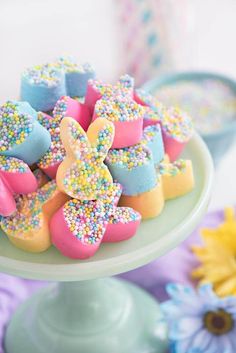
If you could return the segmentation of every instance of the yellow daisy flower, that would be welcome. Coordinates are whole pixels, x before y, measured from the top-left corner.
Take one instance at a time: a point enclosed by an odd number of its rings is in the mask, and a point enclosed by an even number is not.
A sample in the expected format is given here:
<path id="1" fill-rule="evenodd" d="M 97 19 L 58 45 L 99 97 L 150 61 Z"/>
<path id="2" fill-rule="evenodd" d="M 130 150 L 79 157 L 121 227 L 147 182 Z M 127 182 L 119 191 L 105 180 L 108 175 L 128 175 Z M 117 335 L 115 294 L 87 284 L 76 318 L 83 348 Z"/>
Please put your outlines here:
<path id="1" fill-rule="evenodd" d="M 192 249 L 195 254 L 201 263 L 199 267 L 192 272 L 192 278 L 200 280 L 200 284 L 212 283 L 214 289 L 219 296 L 236 295 L 236 220 L 233 208 L 225 208 L 225 221 L 216 228 L 214 229 L 204 229 L 200 232 L 204 241 L 204 246 L 194 246 Z"/>

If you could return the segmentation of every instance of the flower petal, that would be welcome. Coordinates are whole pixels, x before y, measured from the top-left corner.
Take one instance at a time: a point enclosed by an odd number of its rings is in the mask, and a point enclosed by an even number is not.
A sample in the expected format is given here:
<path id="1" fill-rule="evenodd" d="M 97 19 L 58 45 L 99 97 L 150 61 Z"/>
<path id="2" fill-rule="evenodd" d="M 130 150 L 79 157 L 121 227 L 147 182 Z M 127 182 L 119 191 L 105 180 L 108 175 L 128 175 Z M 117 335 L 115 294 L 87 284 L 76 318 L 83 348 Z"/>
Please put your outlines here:
<path id="1" fill-rule="evenodd" d="M 191 347 L 188 353 L 191 353 L 199 351 L 200 352 L 208 352 L 207 349 L 212 339 L 212 336 L 207 330 L 203 329 L 196 333 L 191 343 Z"/>
<path id="2" fill-rule="evenodd" d="M 184 303 L 187 301 L 192 301 L 193 298 L 191 297 L 196 297 L 196 294 L 193 288 L 189 286 L 181 285 L 183 284 L 173 283 L 169 283 L 168 285 L 167 283 L 166 290 L 167 292 L 171 298 L 179 303 L 180 302 Z"/>
<path id="3" fill-rule="evenodd" d="M 191 345 L 191 340 L 187 339 L 184 340 L 176 341 L 174 345 L 173 343 L 173 348 L 175 349 L 171 350 L 172 353 L 172 351 L 176 353 L 187 353 L 190 351 L 188 350 L 190 345 Z"/>
<path id="4" fill-rule="evenodd" d="M 183 317 L 185 318 L 180 318 L 180 319 L 171 323 L 169 333 L 170 339 L 176 340 L 180 340 L 192 337 L 193 336 L 202 328 L 203 324 L 202 319 L 199 317 Z"/>

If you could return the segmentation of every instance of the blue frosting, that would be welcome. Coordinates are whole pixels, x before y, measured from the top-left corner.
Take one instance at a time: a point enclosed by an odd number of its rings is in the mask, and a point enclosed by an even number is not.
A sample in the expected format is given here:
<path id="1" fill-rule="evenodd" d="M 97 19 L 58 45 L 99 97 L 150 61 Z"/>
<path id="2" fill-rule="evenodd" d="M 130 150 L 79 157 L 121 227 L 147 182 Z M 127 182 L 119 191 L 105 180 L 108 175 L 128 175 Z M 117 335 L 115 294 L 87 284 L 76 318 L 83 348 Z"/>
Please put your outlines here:
<path id="1" fill-rule="evenodd" d="M 58 82 L 55 84 L 50 86 L 43 84 L 34 84 L 30 82 L 28 78 L 22 75 L 21 84 L 21 99 L 29 102 L 32 107 L 38 111 L 47 111 L 52 110 L 56 103 L 60 98 L 62 96 L 66 95 L 65 82 L 65 78 L 62 72 L 58 72 Z"/>
<path id="2" fill-rule="evenodd" d="M 28 114 L 32 118 L 32 122 L 33 126 L 32 130 L 29 134 L 21 144 L 12 146 L 9 150 L 3 151 L 0 152 L 1 155 L 9 156 L 18 158 L 22 160 L 26 163 L 30 165 L 35 163 L 46 153 L 49 148 L 51 144 L 51 138 L 50 134 L 37 120 L 37 112 L 26 102 L 11 102 L 16 104 L 16 109 L 19 114 Z"/>
<path id="3" fill-rule="evenodd" d="M 142 146 L 142 150 L 147 151 L 147 153 L 150 158 L 145 159 L 144 163 L 133 168 L 129 168 L 124 164 L 122 165 L 118 160 L 114 163 L 110 160 L 110 156 L 114 150 L 110 150 L 106 159 L 106 163 L 114 179 L 115 180 L 122 185 L 123 189 L 123 194 L 128 195 L 136 195 L 145 192 L 149 191 L 156 187 L 157 183 L 156 173 L 153 158 L 150 152 L 147 148 Z M 122 153 L 122 150 L 131 150 L 134 146 L 118 150 Z M 136 160 L 132 155 L 131 160 Z"/>
<path id="4" fill-rule="evenodd" d="M 94 79 L 95 77 L 95 72 L 93 71 L 86 71 L 84 72 L 70 72 L 66 73 L 66 87 L 67 95 L 71 97 L 81 97 L 85 96 L 87 88 L 87 83 L 89 79 Z"/>
<path id="5" fill-rule="evenodd" d="M 147 147 L 151 150 L 153 157 L 155 166 L 156 165 L 157 165 L 163 160 L 165 152 L 164 150 L 164 146 L 162 137 L 162 133 L 159 123 L 155 125 L 148 126 L 144 129 L 144 133 L 143 137 L 142 142 L 146 143 Z M 153 134 L 153 136 L 148 136 L 149 133 Z"/>
<path id="6" fill-rule="evenodd" d="M 89 79 L 93 79 L 95 76 L 95 71 L 87 63 L 81 66 L 77 65 L 69 59 L 59 58 L 56 62 L 38 66 L 29 69 L 24 72 L 21 79 L 21 99 L 29 102 L 34 109 L 46 112 L 52 110 L 57 102 L 61 97 L 66 95 L 72 97 L 84 97 L 87 89 L 87 83 Z"/>
<path id="7" fill-rule="evenodd" d="M 7 151 L 1 152 L 2 155 L 14 157 L 18 158 L 22 160 L 27 164 L 31 165 L 35 163 L 46 153 L 49 148 L 51 144 L 51 138 L 50 134 L 38 121 L 34 121 L 33 125 L 33 129 L 31 133 L 27 137 L 23 143 L 19 145 L 15 145 L 14 147 Z"/>

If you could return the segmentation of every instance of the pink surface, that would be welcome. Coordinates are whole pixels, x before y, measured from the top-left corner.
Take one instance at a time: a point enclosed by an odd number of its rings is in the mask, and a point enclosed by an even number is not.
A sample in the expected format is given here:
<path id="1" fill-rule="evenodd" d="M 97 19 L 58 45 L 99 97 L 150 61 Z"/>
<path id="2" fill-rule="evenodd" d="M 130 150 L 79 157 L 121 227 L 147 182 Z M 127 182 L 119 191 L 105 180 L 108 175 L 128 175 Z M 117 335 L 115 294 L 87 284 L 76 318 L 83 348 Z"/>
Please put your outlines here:
<path id="1" fill-rule="evenodd" d="M 38 187 L 38 183 L 33 173 L 29 169 L 27 172 L 23 173 L 12 172 L 8 172 L 1 170 L 0 173 L 0 215 L 5 216 L 10 216 L 16 209 L 16 204 L 14 198 L 14 194 L 27 194 L 36 191 Z"/>
<path id="2" fill-rule="evenodd" d="M 142 138 L 143 130 L 143 119 L 142 117 L 135 120 L 127 121 L 117 121 L 113 122 L 113 123 L 115 127 L 115 134 L 112 146 L 111 148 L 122 148 L 132 146 L 140 142 Z M 97 118 L 96 114 L 94 111 L 93 117 L 93 121 Z"/>
<path id="3" fill-rule="evenodd" d="M 124 223 L 120 222 L 115 224 L 112 224 L 108 223 L 102 242 L 117 242 L 127 240 L 134 236 L 140 224 L 140 218 L 139 220 L 127 223 Z"/>
<path id="4" fill-rule="evenodd" d="M 63 213 L 63 206 L 54 214 L 50 222 L 50 231 L 52 238 L 52 242 L 54 245 L 63 255 L 73 259 L 85 259 L 93 256 L 98 249 L 101 243 L 101 240 L 95 244 L 86 244 L 83 242 L 72 233 L 68 227 L 65 219 Z M 104 224 L 104 232 L 105 230 L 105 222 Z"/>
<path id="5" fill-rule="evenodd" d="M 82 127 L 86 132 L 91 122 L 91 118 L 92 116 L 90 112 L 89 107 L 82 103 L 81 103 L 78 101 L 69 97 L 65 97 L 67 98 L 67 108 L 64 116 L 66 117 L 70 117 L 74 118 L 77 122 L 79 122 Z"/>
<path id="6" fill-rule="evenodd" d="M 14 198 L 12 194 L 5 184 L 3 180 L 0 175 L 0 216 L 5 216 L 3 217 L 10 216 L 16 209 L 16 204 Z"/>
<path id="7" fill-rule="evenodd" d="M 163 142 L 164 144 L 165 153 L 167 153 L 169 157 L 171 162 L 174 162 L 180 155 L 184 149 L 186 142 L 180 142 L 178 141 L 174 138 L 169 135 L 162 129 Z"/>
<path id="8" fill-rule="evenodd" d="M 41 167 L 40 168 L 42 171 L 52 179 L 55 179 L 56 177 L 57 170 L 59 166 L 61 163 L 62 162 L 58 162 L 56 163 L 51 165 L 45 168 Z"/>

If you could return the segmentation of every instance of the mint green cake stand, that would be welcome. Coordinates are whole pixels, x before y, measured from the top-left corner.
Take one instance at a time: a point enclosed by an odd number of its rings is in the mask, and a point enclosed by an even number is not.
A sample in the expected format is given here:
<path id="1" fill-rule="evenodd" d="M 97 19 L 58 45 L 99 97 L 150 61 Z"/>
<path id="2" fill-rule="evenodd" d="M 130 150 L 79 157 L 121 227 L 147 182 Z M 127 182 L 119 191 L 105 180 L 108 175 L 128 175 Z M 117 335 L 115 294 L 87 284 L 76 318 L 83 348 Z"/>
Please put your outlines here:
<path id="1" fill-rule="evenodd" d="M 195 189 L 186 196 L 167 202 L 163 212 L 158 218 L 143 222 L 136 236 L 125 242 L 113 244 L 104 244 L 93 258 L 85 261 L 73 261 L 64 257 L 53 247 L 43 254 L 32 254 L 26 253 L 12 246 L 2 232 L 0 236 L 0 271 L 26 278 L 57 281 L 34 295 L 19 308 L 11 320 L 7 329 L 5 340 L 5 347 L 6 353 L 161 353 L 165 351 L 167 344 L 167 334 L 165 321 L 161 314 L 158 304 L 151 296 L 137 287 L 120 280 L 105 277 L 128 271 L 148 263 L 166 253 L 183 241 L 194 229 L 200 221 L 206 211 L 210 196 L 213 177 L 213 167 L 211 158 L 205 145 L 199 136 L 195 135 L 187 147 L 183 156 L 192 159 L 196 183 Z"/>

